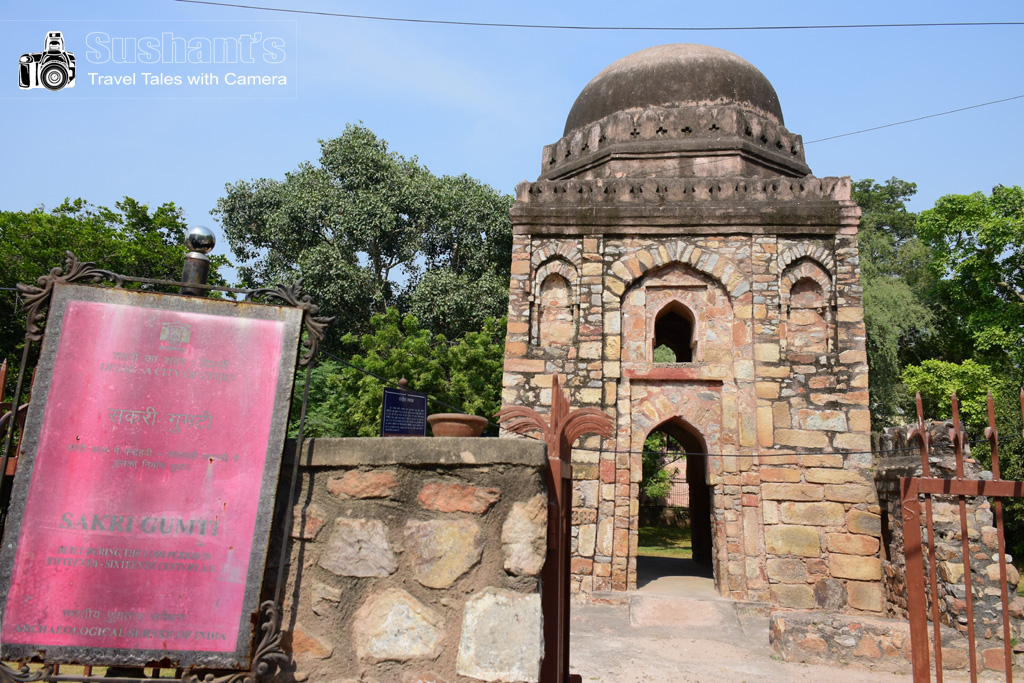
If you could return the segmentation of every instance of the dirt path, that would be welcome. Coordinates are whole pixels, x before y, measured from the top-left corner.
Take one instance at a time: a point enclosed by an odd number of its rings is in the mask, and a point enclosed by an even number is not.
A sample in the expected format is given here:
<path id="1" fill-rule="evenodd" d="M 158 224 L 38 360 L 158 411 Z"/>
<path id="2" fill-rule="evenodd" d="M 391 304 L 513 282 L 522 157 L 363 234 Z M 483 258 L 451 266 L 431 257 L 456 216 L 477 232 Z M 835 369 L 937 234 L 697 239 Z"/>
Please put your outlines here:
<path id="1" fill-rule="evenodd" d="M 910 675 L 850 667 L 785 663 L 774 654 L 768 643 L 768 617 L 744 604 L 703 596 L 696 599 L 635 592 L 627 605 L 573 605 L 571 626 L 571 670 L 582 675 L 584 683 L 743 683 L 764 682 L 867 683 L 910 682 Z M 952 683 L 969 679 L 947 674 L 944 679 Z"/>

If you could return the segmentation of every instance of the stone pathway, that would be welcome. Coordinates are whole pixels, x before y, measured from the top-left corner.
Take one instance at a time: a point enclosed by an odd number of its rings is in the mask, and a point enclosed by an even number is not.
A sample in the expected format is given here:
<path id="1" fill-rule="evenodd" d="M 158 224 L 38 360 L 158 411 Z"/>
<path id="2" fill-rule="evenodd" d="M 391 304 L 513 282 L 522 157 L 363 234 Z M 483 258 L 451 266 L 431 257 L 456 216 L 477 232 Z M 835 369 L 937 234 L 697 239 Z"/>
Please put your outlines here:
<path id="1" fill-rule="evenodd" d="M 598 599 L 607 598 L 610 604 L 572 605 L 570 662 L 572 672 L 582 675 L 584 683 L 637 683 L 646 682 L 685 683 L 823 682 L 834 683 L 909 683 L 911 675 L 851 667 L 786 663 L 775 654 L 768 643 L 768 614 L 760 605 L 726 600 L 718 596 L 710 579 L 702 577 L 661 577 L 649 581 L 635 593 L 596 595 Z M 947 673 L 944 678 L 951 683 L 969 679 Z"/>

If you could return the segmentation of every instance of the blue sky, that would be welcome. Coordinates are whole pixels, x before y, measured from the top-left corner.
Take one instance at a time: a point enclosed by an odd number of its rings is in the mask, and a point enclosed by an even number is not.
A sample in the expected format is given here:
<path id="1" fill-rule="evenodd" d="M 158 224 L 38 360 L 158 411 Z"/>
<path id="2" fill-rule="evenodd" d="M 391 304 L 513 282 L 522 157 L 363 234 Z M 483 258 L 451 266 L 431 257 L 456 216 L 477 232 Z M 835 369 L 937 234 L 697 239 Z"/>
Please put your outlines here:
<path id="1" fill-rule="evenodd" d="M 318 139 L 339 136 L 346 123 L 362 121 L 404 156 L 415 156 L 437 174 L 467 173 L 505 192 L 539 174 L 542 145 L 557 141 L 576 95 L 606 65 L 638 49 L 670 42 L 701 42 L 736 52 L 759 68 L 777 88 L 788 129 L 807 141 L 1024 93 L 1020 54 L 1024 26 L 852 30 L 700 32 L 662 31 L 577 31 L 455 27 L 295 15 L 180 3 L 169 0 L 29 3 L 6 0 L 0 23 L 0 55 L 8 65 L 8 79 L 0 79 L 1 210 L 25 210 L 75 197 L 108 206 L 126 194 L 153 206 L 172 200 L 185 210 L 189 222 L 219 228 L 209 213 L 229 182 L 260 177 L 281 178 L 301 162 L 318 158 Z M 725 26 L 1024 20 L 1021 2 L 750 2 L 714 3 L 593 1 L 584 3 L 348 2 L 341 0 L 253 0 L 252 4 L 360 14 L 497 22 L 588 25 Z M 1023 99 L 806 147 L 808 163 L 816 175 L 884 179 L 896 176 L 919 184 L 914 209 L 926 209 L 942 194 L 990 191 L 995 184 L 1024 185 Z M 190 64 L 98 63 L 97 35 L 138 41 L 166 33 L 178 37 L 279 39 L 284 60 L 243 63 Z M 76 87 L 58 92 L 19 89 L 15 76 L 20 54 L 41 50 L 46 31 L 61 30 L 79 65 Z M 143 72 L 184 77 L 209 72 L 220 76 L 219 86 L 149 86 L 141 83 Z M 285 77 L 286 85 L 228 86 L 226 74 Z M 136 85 L 116 86 L 90 83 L 89 73 L 113 76 L 136 74 Z"/>

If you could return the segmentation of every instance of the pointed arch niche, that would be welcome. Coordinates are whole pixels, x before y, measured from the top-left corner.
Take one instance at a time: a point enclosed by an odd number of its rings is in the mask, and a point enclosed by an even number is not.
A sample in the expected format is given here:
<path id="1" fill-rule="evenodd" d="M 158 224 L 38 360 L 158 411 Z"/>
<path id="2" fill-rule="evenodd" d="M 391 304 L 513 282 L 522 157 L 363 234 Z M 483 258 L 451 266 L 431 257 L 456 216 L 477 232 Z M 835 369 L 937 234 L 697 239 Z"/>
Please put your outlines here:
<path id="1" fill-rule="evenodd" d="M 576 268 L 562 258 L 555 258 L 541 265 L 536 271 L 534 280 L 536 284 L 533 299 L 532 332 L 531 336 L 534 344 L 543 348 L 556 349 L 569 349 L 575 338 L 579 310 L 578 279 Z"/>
<path id="2" fill-rule="evenodd" d="M 832 280 L 828 271 L 823 265 L 810 258 L 802 258 L 789 265 L 783 273 L 780 285 L 780 301 L 782 308 L 782 318 L 785 322 L 785 331 L 780 331 L 780 338 L 788 353 L 807 353 L 830 356 L 834 346 L 835 322 Z"/>

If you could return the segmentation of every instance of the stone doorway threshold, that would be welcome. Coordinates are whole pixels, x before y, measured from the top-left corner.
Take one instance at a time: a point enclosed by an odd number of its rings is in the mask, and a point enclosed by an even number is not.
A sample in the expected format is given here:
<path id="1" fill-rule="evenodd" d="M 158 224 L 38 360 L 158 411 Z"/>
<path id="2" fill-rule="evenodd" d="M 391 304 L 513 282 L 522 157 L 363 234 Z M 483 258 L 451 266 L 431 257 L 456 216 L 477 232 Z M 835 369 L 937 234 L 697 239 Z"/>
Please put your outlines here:
<path id="1" fill-rule="evenodd" d="M 584 683 L 761 683 L 820 682 L 837 683 L 908 683 L 910 675 L 863 668 L 785 662 L 769 647 L 769 605 L 739 602 L 720 597 L 707 577 L 665 577 L 639 582 L 643 589 L 634 592 L 594 593 L 590 603 L 571 605 L 571 671 L 582 676 Z M 970 680 L 946 671 L 944 679 L 950 683 Z"/>
<path id="2" fill-rule="evenodd" d="M 690 559 L 683 559 L 652 557 L 640 557 L 637 561 L 637 590 L 642 593 L 702 599 L 714 599 L 720 597 L 715 587 L 711 568 L 700 565 Z"/>

